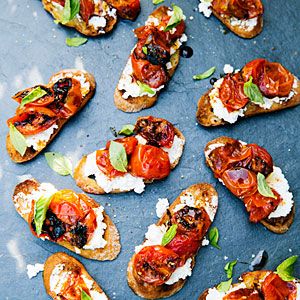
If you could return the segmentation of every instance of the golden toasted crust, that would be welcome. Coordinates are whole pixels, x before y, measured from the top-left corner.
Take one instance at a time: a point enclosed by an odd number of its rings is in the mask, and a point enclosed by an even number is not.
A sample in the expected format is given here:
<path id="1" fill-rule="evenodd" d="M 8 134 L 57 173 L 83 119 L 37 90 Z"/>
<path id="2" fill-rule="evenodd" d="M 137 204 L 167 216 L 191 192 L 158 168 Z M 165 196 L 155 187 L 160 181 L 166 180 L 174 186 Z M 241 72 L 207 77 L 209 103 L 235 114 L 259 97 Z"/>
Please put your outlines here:
<path id="1" fill-rule="evenodd" d="M 119 235 L 118 231 L 116 227 L 108 215 L 107 215 L 104 210 L 103 214 L 104 218 L 104 222 L 107 226 L 104 234 L 104 238 L 107 242 L 106 247 L 102 248 L 91 250 L 80 249 L 80 254 L 77 248 L 73 246 L 68 242 L 66 241 L 61 241 L 56 243 L 82 256 L 90 259 L 99 260 L 111 260 L 115 259 L 118 255 L 120 251 L 121 247 L 119 240 Z M 30 193 L 34 190 L 38 188 L 40 184 L 34 179 L 30 179 L 23 182 L 17 185 L 14 191 L 13 198 L 13 202 L 17 211 L 23 218 L 28 224 L 29 213 L 23 213 L 21 204 L 22 200 L 21 197 L 17 197 L 18 193 L 23 192 L 25 195 Z M 87 201 L 92 208 L 96 208 L 100 206 L 96 201 L 89 197 L 88 197 Z"/>
<path id="2" fill-rule="evenodd" d="M 115 18 L 111 16 L 107 15 L 105 16 L 106 22 L 106 26 L 102 29 L 104 30 L 95 30 L 95 28 L 94 27 L 89 25 L 81 19 L 75 18 L 64 25 L 68 27 L 70 27 L 74 28 L 81 33 L 87 36 L 97 36 L 105 34 L 112 30 L 117 21 L 117 17 Z M 61 18 L 61 11 L 63 10 L 59 10 L 53 3 L 55 1 L 49 0 L 42 0 L 43 6 L 44 4 L 44 9 L 50 13 L 54 18 L 56 20 L 60 20 Z"/>
<path id="3" fill-rule="evenodd" d="M 82 157 L 82 158 L 78 163 L 74 171 L 74 175 L 73 176 L 76 183 L 78 187 L 79 187 L 84 191 L 88 193 L 97 194 L 106 194 L 106 192 L 99 186 L 95 180 L 85 176 L 84 174 L 84 170 L 87 157 L 87 155 L 86 155 Z M 185 139 L 182 133 L 178 128 L 174 127 L 175 131 L 175 134 L 181 139 L 185 141 Z M 117 193 L 130 192 L 118 189 L 114 189 L 109 193 Z M 179 158 L 172 164 L 171 165 L 171 169 L 175 168 L 179 162 L 180 158 Z M 154 181 L 152 181 L 145 181 L 145 183 L 150 183 Z"/>
<path id="4" fill-rule="evenodd" d="M 210 103 L 209 93 L 213 90 L 211 89 L 205 93 L 199 100 L 198 105 L 196 116 L 197 119 L 200 124 L 207 127 L 224 125 L 229 123 L 217 117 L 213 112 L 212 107 Z M 292 88 L 295 92 L 294 96 L 288 100 L 281 103 L 273 103 L 270 109 L 265 109 L 259 106 L 250 102 L 246 106 L 247 108 L 244 114 L 244 117 L 250 117 L 261 114 L 273 112 L 277 111 L 296 106 L 300 104 L 300 81 L 298 80 L 297 88 Z"/>
<path id="5" fill-rule="evenodd" d="M 23 157 L 14 147 L 11 142 L 9 133 L 7 134 L 6 141 L 6 145 L 7 151 L 10 157 L 14 162 L 18 163 L 22 163 L 31 160 L 47 147 L 55 137 L 59 133 L 63 126 L 69 119 L 58 119 L 56 123 L 59 126 L 54 131 L 44 148 L 38 151 L 34 150 L 32 147 L 28 147 Z M 72 73 L 76 76 L 83 74 L 88 82 L 90 83 L 90 89 L 89 93 L 84 96 L 80 107 L 77 112 L 79 112 L 92 97 L 94 94 L 96 86 L 95 80 L 92 74 L 84 71 L 73 69 L 65 69 L 51 76 L 49 83 L 57 76 L 64 76 L 68 73 Z"/>
<path id="6" fill-rule="evenodd" d="M 54 269 L 57 265 L 61 264 L 65 265 L 65 269 L 69 272 L 81 270 L 81 274 L 85 276 L 88 280 L 92 280 L 93 284 L 92 289 L 100 293 L 105 293 L 102 289 L 96 282 L 89 274 L 81 263 L 74 258 L 70 256 L 63 252 L 58 252 L 48 257 L 44 265 L 43 279 L 45 288 L 48 295 L 52 297 L 55 300 L 57 299 L 57 295 L 53 292 L 50 289 L 50 278 L 52 273 Z"/>
<path id="7" fill-rule="evenodd" d="M 282 234 L 286 232 L 290 227 L 292 224 L 294 219 L 295 209 L 295 203 L 291 211 L 287 216 L 278 218 L 270 218 L 272 219 L 266 218 L 259 222 L 268 229 L 273 232 L 278 234 Z M 231 138 L 223 136 L 215 139 L 209 142 L 206 146 L 204 152 L 208 151 L 211 144 L 222 143 L 224 144 L 233 142 L 235 140 Z M 206 162 L 209 167 L 212 168 L 212 163 L 206 155 Z"/>
<path id="8" fill-rule="evenodd" d="M 148 299 L 155 299 L 169 297 L 179 291 L 185 284 L 186 280 L 181 279 L 177 282 L 171 285 L 164 284 L 160 286 L 156 287 L 149 285 L 151 284 L 144 283 L 137 281 L 134 275 L 133 266 L 135 257 L 135 253 L 130 260 L 128 265 L 127 272 L 127 278 L 128 284 L 133 291 L 139 296 Z M 215 189 L 209 184 L 205 183 L 199 183 L 191 186 L 182 192 L 176 199 L 172 204 L 169 209 L 171 214 L 177 205 L 181 203 L 180 197 L 186 193 L 191 193 L 197 201 L 197 207 L 204 207 L 207 202 L 212 203 L 212 198 L 217 197 L 217 193 Z M 167 222 L 169 218 L 166 212 L 156 224 L 159 226 Z M 195 255 L 192 259 L 192 268 L 194 267 L 195 263 Z M 216 206 L 215 212 L 217 208 Z"/>
<path id="9" fill-rule="evenodd" d="M 121 110 L 125 112 L 137 112 L 143 109 L 148 108 L 154 105 L 158 98 L 160 91 L 159 91 L 152 97 L 147 96 L 133 97 L 128 97 L 128 99 L 124 99 L 122 96 L 124 93 L 124 91 L 120 91 L 117 86 L 114 93 L 114 102 L 116 107 Z M 172 77 L 179 63 L 180 57 L 179 52 L 179 48 L 171 57 L 170 61 L 172 66 L 168 71 L 170 78 Z M 161 6 L 153 12 L 150 16 L 152 16 L 159 19 L 163 17 L 168 9 L 169 8 L 165 6 Z"/>

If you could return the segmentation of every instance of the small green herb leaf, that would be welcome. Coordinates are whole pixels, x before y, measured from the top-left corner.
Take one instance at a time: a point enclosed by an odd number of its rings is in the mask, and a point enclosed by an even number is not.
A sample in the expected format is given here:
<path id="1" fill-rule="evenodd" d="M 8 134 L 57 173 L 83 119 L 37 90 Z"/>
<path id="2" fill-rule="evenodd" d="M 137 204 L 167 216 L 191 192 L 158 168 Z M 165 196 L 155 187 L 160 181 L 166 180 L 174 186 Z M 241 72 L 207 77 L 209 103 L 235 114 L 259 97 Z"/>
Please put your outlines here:
<path id="1" fill-rule="evenodd" d="M 66 0 L 65 3 L 64 8 L 62 13 L 62 17 L 60 21 L 63 24 L 65 24 L 74 19 L 77 14 L 79 13 L 80 7 L 80 0 Z"/>
<path id="2" fill-rule="evenodd" d="M 165 1 L 163 0 L 153 0 L 153 2 L 152 0 L 153 4 L 157 5 L 162 3 Z"/>
<path id="3" fill-rule="evenodd" d="M 262 195 L 266 197 L 276 198 L 276 197 L 267 183 L 264 175 L 260 173 L 258 173 L 257 176 L 258 192 Z"/>
<path id="4" fill-rule="evenodd" d="M 253 79 L 251 75 L 248 82 L 244 83 L 244 92 L 246 96 L 250 99 L 250 101 L 256 104 L 263 104 L 265 103 L 263 97 L 263 96 L 257 85 L 252 82 Z"/>
<path id="5" fill-rule="evenodd" d="M 224 269 L 227 275 L 228 280 L 229 279 L 232 278 L 233 274 L 233 269 L 236 264 L 237 264 L 237 260 L 233 260 L 235 261 L 229 262 L 225 265 Z"/>
<path id="6" fill-rule="evenodd" d="M 66 40 L 66 44 L 70 47 L 77 47 L 86 43 L 88 39 L 86 38 L 80 37 L 68 38 L 67 36 Z"/>
<path id="7" fill-rule="evenodd" d="M 59 153 L 55 152 L 46 152 L 45 155 L 46 160 L 51 169 L 58 173 L 59 174 L 64 176 L 69 175 L 73 176 L 72 175 L 72 164 L 69 158 L 66 157 Z"/>
<path id="8" fill-rule="evenodd" d="M 219 245 L 218 246 L 219 235 L 218 228 L 216 227 L 214 227 L 210 229 L 208 236 L 211 246 L 212 246 L 220 250 L 221 249 Z"/>
<path id="9" fill-rule="evenodd" d="M 165 246 L 172 241 L 172 240 L 175 236 L 177 231 L 177 224 L 173 224 L 167 231 L 164 235 L 162 239 L 162 243 L 161 241 L 162 246 Z"/>
<path id="10" fill-rule="evenodd" d="M 277 273 L 283 281 L 291 281 L 295 279 L 293 275 L 294 269 L 294 265 L 296 262 L 299 256 L 295 255 L 293 256 L 292 256 L 283 261 L 277 268 L 275 273 Z"/>
<path id="11" fill-rule="evenodd" d="M 38 99 L 42 97 L 48 93 L 40 87 L 37 87 L 32 90 L 23 98 L 21 102 L 20 107 L 21 108 L 25 105 L 29 103 L 33 102 Z"/>
<path id="12" fill-rule="evenodd" d="M 92 298 L 83 290 L 81 290 L 81 300 L 92 300 Z"/>
<path id="13" fill-rule="evenodd" d="M 146 84 L 139 81 L 137 81 L 137 83 L 140 89 L 140 95 L 144 94 L 142 93 L 147 93 L 153 95 L 155 94 L 155 91 L 152 89 Z"/>
<path id="14" fill-rule="evenodd" d="M 22 156 L 25 154 L 27 147 L 26 139 L 25 138 L 17 129 L 13 124 L 10 124 L 9 129 L 9 133 L 12 144 L 19 154 Z"/>
<path id="15" fill-rule="evenodd" d="M 48 197 L 45 197 L 43 196 L 38 199 L 35 204 L 34 223 L 35 224 L 36 232 L 38 236 L 41 234 L 42 228 L 43 225 L 46 217 L 46 213 L 50 204 L 52 197 L 52 195 Z"/>
<path id="16" fill-rule="evenodd" d="M 215 66 L 202 73 L 197 75 L 194 75 L 193 78 L 195 80 L 200 80 L 208 78 L 215 72 L 216 68 Z"/>
<path id="17" fill-rule="evenodd" d="M 166 32 L 172 29 L 178 25 L 181 21 L 185 19 L 185 17 L 181 8 L 173 4 L 172 5 L 173 9 L 173 13 L 165 29 L 163 30 Z"/>
<path id="18" fill-rule="evenodd" d="M 222 282 L 217 286 L 217 290 L 220 292 L 226 292 L 230 289 L 232 282 L 232 278 L 227 281 L 223 282 Z"/>
<path id="19" fill-rule="evenodd" d="M 111 163 L 114 168 L 115 169 L 121 172 L 127 172 L 127 167 L 128 163 L 126 151 L 124 146 L 120 143 L 113 141 L 110 142 L 109 151 L 109 158 Z"/>
<path id="20" fill-rule="evenodd" d="M 124 125 L 120 131 L 119 130 L 118 134 L 128 136 L 132 135 L 134 132 L 134 130 L 135 126 L 130 124 L 125 124 L 127 125 Z"/>
<path id="21" fill-rule="evenodd" d="M 148 54 L 148 50 L 146 46 L 143 46 L 142 49 L 143 52 L 146 56 Z"/>

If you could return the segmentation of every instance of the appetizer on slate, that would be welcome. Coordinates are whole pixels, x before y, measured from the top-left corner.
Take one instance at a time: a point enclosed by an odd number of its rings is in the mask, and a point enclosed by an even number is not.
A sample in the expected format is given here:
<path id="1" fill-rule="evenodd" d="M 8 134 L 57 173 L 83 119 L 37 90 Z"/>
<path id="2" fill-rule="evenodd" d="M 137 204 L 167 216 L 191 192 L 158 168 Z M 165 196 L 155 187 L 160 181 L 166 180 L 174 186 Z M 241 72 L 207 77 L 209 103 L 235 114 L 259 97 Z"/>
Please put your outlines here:
<path id="1" fill-rule="evenodd" d="M 15 100 L 20 104 L 14 117 L 8 119 L 7 124 L 9 128 L 9 133 L 6 140 L 6 145 L 8 153 L 13 161 L 19 163 L 25 162 L 31 160 L 37 155 L 50 143 L 70 117 L 74 116 L 87 102 L 93 96 L 96 84 L 93 76 L 85 71 L 75 70 L 63 70 L 53 75 L 47 85 L 38 85 L 19 92 L 12 97 Z"/>
<path id="2" fill-rule="evenodd" d="M 179 50 L 182 43 L 187 41 L 187 37 L 184 33 L 185 29 L 185 17 L 181 9 L 177 6 L 173 5 L 173 9 L 163 6 L 156 9 L 149 17 L 144 26 L 138 28 L 134 31 L 138 41 L 131 53 L 120 79 L 114 95 L 115 104 L 117 108 L 126 112 L 135 112 L 152 106 L 156 102 L 159 93 L 166 85 L 174 73 L 180 59 Z"/>
<path id="3" fill-rule="evenodd" d="M 55 300 L 62 300 L 66 299 L 73 300 L 108 300 L 108 298 L 101 288 L 89 274 L 81 263 L 72 257 L 61 251 L 50 256 L 45 263 L 43 276 L 46 292 Z"/>
<path id="4" fill-rule="evenodd" d="M 209 18 L 212 13 L 229 29 L 237 35 L 243 38 L 252 38 L 258 35 L 262 31 L 263 25 L 263 15 L 264 9 L 261 0 L 200 0 L 199 11 L 203 13 L 205 17 Z"/>
<path id="5" fill-rule="evenodd" d="M 175 168 L 179 161 L 183 151 L 185 139 L 182 133 L 168 121 L 164 119 L 149 116 L 138 118 L 135 126 L 131 125 L 127 125 L 126 134 L 131 136 L 117 139 L 113 141 L 108 141 L 105 147 L 90 154 L 82 158 L 75 169 L 74 176 L 77 185 L 83 190 L 89 193 L 97 194 L 126 192 L 133 190 L 137 193 L 142 193 L 145 187 L 145 183 L 149 183 L 167 177 L 172 169 Z"/>
<path id="6" fill-rule="evenodd" d="M 217 210 L 218 202 L 218 198 L 217 193 L 211 185 L 204 183 L 200 183 L 191 186 L 182 192 L 179 196 L 166 211 L 157 223 L 149 226 L 143 244 L 135 248 L 135 253 L 128 264 L 127 275 L 128 284 L 136 294 L 143 298 L 154 299 L 168 297 L 179 291 L 185 283 L 187 277 L 191 276 L 193 268 L 195 264 L 196 255 L 209 228 L 214 219 Z"/>
<path id="7" fill-rule="evenodd" d="M 198 102 L 197 118 L 199 123 L 204 126 L 217 126 L 235 122 L 241 117 L 248 117 L 256 115 L 280 110 L 298 105 L 300 102 L 300 81 L 279 63 L 274 62 L 270 62 L 264 59 L 256 59 L 246 64 L 242 69 L 225 75 L 214 83 L 214 87 L 203 95 Z"/>
<path id="8" fill-rule="evenodd" d="M 112 30 L 117 21 L 117 14 L 122 18 L 134 20 L 140 11 L 140 0 L 109 0 L 105 1 L 93 0 L 42 0 L 45 10 L 51 13 L 57 23 L 60 23 L 69 27 L 73 27 L 82 34 L 89 36 L 95 36 L 102 35 Z"/>
<path id="9" fill-rule="evenodd" d="M 289 189 L 289 185 L 280 168 L 274 165 L 271 155 L 263 148 L 255 144 L 247 144 L 241 141 L 226 137 L 219 137 L 209 142 L 205 148 L 205 152 L 206 162 L 213 172 L 215 177 L 231 191 L 236 196 L 244 202 L 247 211 L 250 215 L 250 221 L 255 223 L 260 222 L 271 231 L 277 233 L 283 233 L 287 231 L 292 224 L 295 210 L 293 196 Z"/>
<path id="10" fill-rule="evenodd" d="M 117 229 L 107 214 L 105 213 L 104 208 L 91 198 L 83 194 L 78 194 L 71 190 L 57 190 L 51 183 L 39 183 L 35 180 L 26 180 L 16 186 L 13 196 L 13 202 L 17 211 L 28 224 L 33 235 L 43 240 L 47 239 L 69 249 L 86 258 L 98 260 L 112 260 L 116 258 L 120 251 L 119 235 Z"/>

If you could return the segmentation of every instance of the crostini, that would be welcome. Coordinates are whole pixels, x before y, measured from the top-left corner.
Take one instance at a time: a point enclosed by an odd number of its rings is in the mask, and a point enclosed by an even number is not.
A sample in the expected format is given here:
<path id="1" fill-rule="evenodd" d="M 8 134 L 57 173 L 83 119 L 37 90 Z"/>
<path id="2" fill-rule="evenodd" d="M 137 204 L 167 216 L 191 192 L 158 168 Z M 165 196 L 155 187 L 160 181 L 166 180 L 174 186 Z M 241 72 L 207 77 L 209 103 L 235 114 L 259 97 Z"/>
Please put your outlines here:
<path id="1" fill-rule="evenodd" d="M 43 276 L 44 285 L 47 293 L 55 300 L 71 299 L 74 300 L 107 300 L 109 299 L 101 288 L 96 282 L 88 273 L 82 264 L 74 258 L 61 251 L 50 256 L 45 262 Z"/>
<path id="2" fill-rule="evenodd" d="M 206 162 L 213 172 L 215 177 L 224 185 L 236 196 L 244 202 L 247 211 L 250 215 L 250 221 L 255 223 L 259 222 L 271 231 L 275 233 L 283 233 L 287 231 L 293 222 L 295 210 L 293 195 L 289 190 L 289 185 L 281 169 L 273 164 L 273 160 L 270 154 L 263 148 L 255 144 L 247 144 L 241 141 L 226 137 L 219 137 L 209 142 L 205 148 L 205 154 Z"/>
<path id="3" fill-rule="evenodd" d="M 119 138 L 114 141 L 108 141 L 105 148 L 103 148 L 83 157 L 79 162 L 74 172 L 74 178 L 78 186 L 85 192 L 97 194 L 127 192 L 133 190 L 137 193 L 142 193 L 145 187 L 145 183 L 149 183 L 155 180 L 159 180 L 168 176 L 171 170 L 177 166 L 182 155 L 185 142 L 185 138 L 179 129 L 175 127 L 168 121 L 164 119 L 149 116 L 138 118 L 131 136 L 123 138 Z"/>
<path id="4" fill-rule="evenodd" d="M 17 185 L 14 191 L 13 198 L 13 202 L 16 210 L 28 224 L 33 235 L 43 240 L 47 239 L 60 245 L 86 258 L 97 260 L 112 260 L 116 258 L 120 251 L 119 233 L 116 227 L 104 210 L 104 208 L 91 198 L 83 194 L 78 194 L 71 190 L 58 190 L 50 183 L 40 183 L 33 179 L 29 179 Z"/>
<path id="5" fill-rule="evenodd" d="M 270 62 L 265 59 L 256 59 L 246 64 L 242 69 L 230 72 L 215 82 L 213 87 L 201 97 L 198 103 L 197 115 L 197 119 L 200 124 L 204 126 L 216 126 L 235 123 L 239 118 L 248 117 L 264 113 L 272 112 L 299 105 L 300 101 L 300 81 L 278 62 Z"/>
<path id="6" fill-rule="evenodd" d="M 45 10 L 52 14 L 56 21 L 66 26 L 74 28 L 81 33 L 88 36 L 97 36 L 105 34 L 111 31 L 114 27 L 117 21 L 117 15 L 123 18 L 133 20 L 136 18 L 140 11 L 140 0 L 110 0 L 106 1 L 92 0 L 78 0 L 74 1 L 68 0 L 42 0 Z"/>
<path id="7" fill-rule="evenodd" d="M 249 39 L 254 37 L 258 35 L 262 31 L 263 27 L 263 16 L 264 8 L 261 0 L 249 0 L 245 1 L 239 0 L 200 0 L 199 11 L 203 13 L 205 17 L 209 18 L 212 12 L 227 28 L 240 37 Z"/>
<path id="8" fill-rule="evenodd" d="M 161 6 L 154 11 L 149 17 L 144 26 L 138 28 L 134 31 L 138 41 L 131 53 L 115 90 L 114 97 L 114 101 L 117 108 L 126 112 L 136 112 L 154 105 L 158 97 L 159 92 L 165 87 L 167 83 L 173 75 L 180 59 L 179 49 L 182 43 L 187 41 L 187 37 L 184 33 L 185 29 L 185 17 L 181 9 L 177 6 L 173 6 L 173 10 L 165 6 Z"/>
<path id="9" fill-rule="evenodd" d="M 17 109 L 14 117 L 7 120 L 7 124 L 9 128 L 9 132 L 6 139 L 6 145 L 7 151 L 11 159 L 17 163 L 22 163 L 31 160 L 41 152 L 54 138 L 62 128 L 64 124 L 82 108 L 91 99 L 94 94 L 96 84 L 93 76 L 89 73 L 79 70 L 71 69 L 69 70 L 63 70 L 53 75 L 47 85 L 38 85 L 19 92 L 12 97 L 16 101 L 20 104 Z"/>
<path id="10" fill-rule="evenodd" d="M 157 223 L 149 226 L 143 244 L 135 248 L 135 253 L 132 257 L 128 265 L 127 272 L 127 277 L 128 283 L 132 290 L 139 296 L 148 299 L 157 299 L 171 296 L 180 290 L 186 282 L 186 278 L 192 274 L 192 270 L 195 264 L 196 255 L 209 228 L 214 219 L 218 205 L 218 194 L 210 184 L 200 183 L 191 186 L 182 192 L 166 211 Z"/>

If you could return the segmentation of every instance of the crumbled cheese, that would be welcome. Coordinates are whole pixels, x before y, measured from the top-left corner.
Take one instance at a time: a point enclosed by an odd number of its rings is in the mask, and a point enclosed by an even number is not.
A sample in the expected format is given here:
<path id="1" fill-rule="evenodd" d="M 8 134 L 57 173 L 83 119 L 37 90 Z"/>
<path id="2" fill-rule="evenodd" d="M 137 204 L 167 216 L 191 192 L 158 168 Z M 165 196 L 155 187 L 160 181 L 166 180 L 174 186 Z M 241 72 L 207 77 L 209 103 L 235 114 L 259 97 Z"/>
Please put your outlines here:
<path id="1" fill-rule="evenodd" d="M 236 286 L 230 288 L 227 292 L 221 292 L 216 289 L 218 288 L 210 288 L 206 297 L 206 300 L 223 300 L 223 297 L 229 294 L 234 291 L 241 289 L 246 288 L 246 285 L 243 283 L 242 283 L 235 285 Z"/>
<path id="2" fill-rule="evenodd" d="M 50 276 L 50 291 L 54 292 L 57 296 L 60 293 L 63 287 L 63 286 L 68 279 L 70 272 L 68 272 L 64 271 L 65 265 L 63 264 L 57 264 L 53 270 Z"/>
<path id="3" fill-rule="evenodd" d="M 97 226 L 94 232 L 93 233 L 91 240 L 85 245 L 82 247 L 85 249 L 95 250 L 96 249 L 103 248 L 106 246 L 107 242 L 104 238 L 105 228 L 106 230 L 107 226 L 104 221 L 103 223 L 104 218 L 103 213 L 104 209 L 101 205 L 100 207 L 94 208 L 93 209 L 96 215 L 96 218 Z"/>
<path id="4" fill-rule="evenodd" d="M 225 64 L 223 68 L 223 72 L 226 74 L 233 73 L 234 72 L 234 68 L 229 64 Z"/>
<path id="5" fill-rule="evenodd" d="M 38 273 L 43 271 L 44 269 L 44 264 L 37 263 L 33 265 L 29 264 L 27 266 L 27 274 L 29 278 L 30 279 L 36 276 L 37 276 Z"/>
<path id="6" fill-rule="evenodd" d="M 172 34 L 175 34 L 176 30 L 176 27 L 175 27 L 170 30 L 168 31 Z"/>
<path id="7" fill-rule="evenodd" d="M 92 300 L 108 300 L 107 295 L 106 297 L 105 293 L 101 292 L 103 293 L 99 293 L 99 292 L 95 290 L 91 290 L 90 293 Z"/>
<path id="8" fill-rule="evenodd" d="M 138 140 L 138 144 L 146 145 L 147 144 L 147 140 L 143 137 L 141 135 L 137 135 L 134 137 Z"/>
<path id="9" fill-rule="evenodd" d="M 192 269 L 191 265 L 192 263 L 192 259 L 190 258 L 188 258 L 186 262 L 183 266 L 177 268 L 172 274 L 168 281 L 164 282 L 166 283 L 164 284 L 171 285 L 175 283 L 181 279 L 184 279 L 192 274 Z"/>
<path id="10" fill-rule="evenodd" d="M 150 25 L 159 26 L 160 22 L 158 18 L 156 18 L 151 15 L 150 15 L 147 20 L 145 24 L 146 25 Z"/>
<path id="11" fill-rule="evenodd" d="M 177 39 L 171 47 L 170 50 L 170 55 L 172 55 L 179 49 L 182 44 L 180 41 L 180 39 Z"/>
<path id="12" fill-rule="evenodd" d="M 105 28 L 107 22 L 105 17 L 101 16 L 92 16 L 94 17 L 90 18 L 88 24 L 93 27 L 97 30 Z"/>
<path id="13" fill-rule="evenodd" d="M 203 15 L 207 18 L 209 18 L 211 16 L 212 12 L 211 6 L 212 2 L 212 0 L 200 0 L 200 2 L 198 6 L 199 12 L 204 14 Z"/>
<path id="14" fill-rule="evenodd" d="M 188 39 L 187 35 L 183 33 L 179 40 L 180 40 L 181 43 L 187 42 L 188 40 Z"/>
<path id="15" fill-rule="evenodd" d="M 208 157 L 213 150 L 217 148 L 221 147 L 225 145 L 224 143 L 213 143 L 215 144 L 211 144 L 207 147 L 209 148 L 205 151 L 205 157 L 208 158 Z"/>
<path id="16" fill-rule="evenodd" d="M 168 153 L 170 162 L 172 164 L 176 162 L 181 156 L 183 152 L 183 148 L 185 143 L 185 140 L 180 138 L 176 135 L 175 134 L 174 139 L 171 148 L 163 147 L 162 148 L 164 151 Z"/>
<path id="17" fill-rule="evenodd" d="M 201 244 L 203 246 L 208 246 L 210 242 L 209 241 L 206 237 L 204 237 Z"/>
<path id="18" fill-rule="evenodd" d="M 300 300 L 300 283 L 296 283 L 297 292 L 296 299 L 296 300 Z"/>
<path id="19" fill-rule="evenodd" d="M 290 212 L 292 208 L 294 203 L 293 199 L 293 195 L 289 190 L 289 185 L 282 171 L 279 167 L 274 166 L 273 168 L 273 172 L 267 176 L 266 180 L 269 186 L 272 188 L 281 196 L 282 200 L 279 204 L 277 208 L 268 216 L 269 220 L 271 218 L 286 217 Z"/>
<path id="20" fill-rule="evenodd" d="M 241 20 L 243 19 L 237 19 L 237 18 L 232 16 L 231 18 L 230 16 L 230 24 L 233 26 L 237 26 L 242 28 L 247 31 L 251 31 L 257 25 L 258 19 L 257 17 L 249 19 Z"/>
<path id="21" fill-rule="evenodd" d="M 166 67 L 168 70 L 172 69 L 172 63 L 170 62 L 169 61 L 166 65 Z"/>
<path id="22" fill-rule="evenodd" d="M 24 136 L 26 140 L 27 147 L 33 147 L 34 150 L 39 151 L 43 149 L 44 148 L 51 137 L 53 133 L 58 127 L 58 125 L 57 124 L 53 124 L 52 126 L 45 130 L 39 133 L 32 135 L 26 135 Z"/>
<path id="23" fill-rule="evenodd" d="M 124 175 L 116 177 L 111 179 L 101 172 L 96 163 L 96 151 L 87 156 L 86 162 L 84 168 L 84 176 L 89 177 L 87 176 L 94 175 L 97 183 L 107 194 L 114 190 L 118 189 L 122 191 L 128 191 L 133 190 L 137 193 L 141 193 L 144 191 L 145 185 L 143 178 L 133 176 L 129 173 L 125 173 Z"/>
<path id="24" fill-rule="evenodd" d="M 161 218 L 167 210 L 169 207 L 169 202 L 167 198 L 159 198 L 157 203 L 156 206 L 156 214 L 158 218 Z"/>

